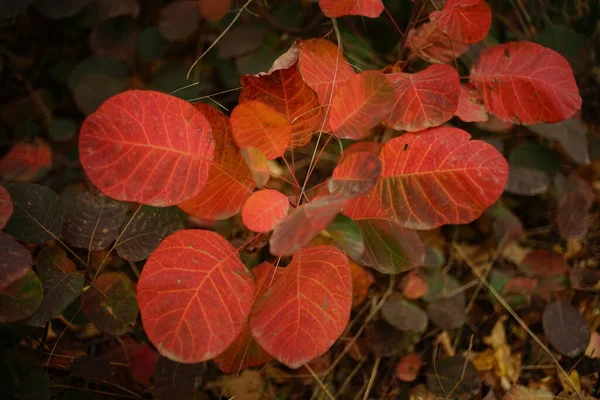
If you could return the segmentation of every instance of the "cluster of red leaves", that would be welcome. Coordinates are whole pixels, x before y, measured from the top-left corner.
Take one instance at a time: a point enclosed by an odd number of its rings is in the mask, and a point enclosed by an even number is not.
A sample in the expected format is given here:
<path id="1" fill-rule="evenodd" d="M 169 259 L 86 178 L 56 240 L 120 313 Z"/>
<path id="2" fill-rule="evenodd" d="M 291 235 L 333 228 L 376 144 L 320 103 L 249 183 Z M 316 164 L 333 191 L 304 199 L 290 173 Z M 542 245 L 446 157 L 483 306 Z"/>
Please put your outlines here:
<path id="1" fill-rule="evenodd" d="M 182 230 L 167 237 L 150 257 L 143 270 L 136 290 L 145 331 L 160 353 L 178 362 L 193 363 L 216 357 L 224 370 L 231 371 L 263 362 L 273 357 L 294 369 L 327 351 L 346 327 L 352 303 L 350 260 L 386 273 L 396 273 L 423 262 L 424 248 L 416 231 L 473 221 L 501 196 L 509 174 L 506 161 L 495 148 L 460 129 L 440 126 L 456 116 L 467 121 L 485 120 L 490 112 L 505 121 L 527 124 L 562 121 L 577 112 L 582 103 L 568 62 L 556 52 L 530 42 L 507 43 L 485 50 L 473 68 L 469 83 L 461 86 L 458 71 L 446 64 L 486 35 L 492 21 L 489 6 L 481 0 L 451 0 L 427 22 L 409 33 L 408 45 L 417 56 L 436 63 L 417 73 L 369 71 L 356 73 L 335 44 L 325 39 L 298 40 L 266 73 L 242 78 L 242 92 L 230 118 L 207 105 L 191 105 L 175 97 L 151 91 L 130 91 L 111 98 L 86 120 L 80 132 L 80 160 L 91 182 L 105 194 L 116 199 L 157 206 L 177 205 L 192 216 L 208 219 L 226 219 L 240 212 L 247 229 L 264 234 L 273 230 L 268 247 L 274 256 L 294 256 L 285 270 L 267 263 L 249 272 L 240 259 L 238 250 L 217 233 L 201 230 Z M 355 140 L 368 139 L 379 124 L 408 132 L 383 143 L 359 142 L 346 150 L 327 185 L 329 192 L 306 202 L 302 192 L 293 202 L 286 194 L 271 189 L 253 190 L 268 185 L 266 161 L 281 158 L 289 149 L 309 144 L 314 133 Z M 355 222 L 364 236 L 360 253 L 338 240 L 345 253 L 332 246 L 310 246 L 311 241 L 341 213 Z M 380 0 L 319 1 L 326 16 L 359 15 L 376 18 L 384 9 Z"/>

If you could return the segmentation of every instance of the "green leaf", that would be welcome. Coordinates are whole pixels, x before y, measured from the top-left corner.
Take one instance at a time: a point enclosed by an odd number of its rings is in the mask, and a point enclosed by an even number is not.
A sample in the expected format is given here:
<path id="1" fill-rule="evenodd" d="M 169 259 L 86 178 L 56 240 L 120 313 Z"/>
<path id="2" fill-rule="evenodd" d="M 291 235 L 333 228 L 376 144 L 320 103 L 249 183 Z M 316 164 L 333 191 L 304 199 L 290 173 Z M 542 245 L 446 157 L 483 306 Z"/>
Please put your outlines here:
<path id="1" fill-rule="evenodd" d="M 362 255 L 365 249 L 362 233 L 359 224 L 343 214 L 338 214 L 328 227 L 327 231 L 340 246 L 343 251 L 352 259 L 359 259 Z"/>
<path id="2" fill-rule="evenodd" d="M 34 313 L 40 305 L 43 297 L 43 291 L 41 282 L 37 275 L 31 269 L 25 276 L 12 284 L 5 289 L 0 291 L 0 323 L 12 322 L 22 320 L 28 317 Z"/>
<path id="3" fill-rule="evenodd" d="M 14 205 L 14 212 L 5 229 L 5 231 L 19 240 L 29 243 L 37 244 L 54 239 L 59 239 L 62 228 L 64 211 L 57 194 L 49 188 L 41 185 L 30 183 L 13 183 L 6 187 L 10 194 Z"/>

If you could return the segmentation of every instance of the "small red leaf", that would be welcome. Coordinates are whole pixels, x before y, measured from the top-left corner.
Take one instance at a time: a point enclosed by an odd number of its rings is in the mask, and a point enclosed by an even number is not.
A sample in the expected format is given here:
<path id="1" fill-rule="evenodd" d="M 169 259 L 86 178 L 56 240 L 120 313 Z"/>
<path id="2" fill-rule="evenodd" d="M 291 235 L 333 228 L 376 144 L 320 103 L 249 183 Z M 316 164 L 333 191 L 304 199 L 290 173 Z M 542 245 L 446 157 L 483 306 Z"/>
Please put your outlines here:
<path id="1" fill-rule="evenodd" d="M 270 73 L 257 76 L 242 76 L 241 81 L 243 87 L 239 99 L 240 104 L 252 100 L 260 101 L 270 106 L 278 112 L 286 116 L 292 127 L 292 147 L 303 146 L 309 142 L 313 132 L 321 128 L 324 113 L 316 93 L 305 83 L 298 69 L 299 64 L 295 63 L 288 68 L 276 70 Z"/>
<path id="2" fill-rule="evenodd" d="M 461 86 L 458 108 L 457 109 L 455 115 L 465 122 L 488 122 L 489 116 L 482 97 L 477 91 L 475 87 L 470 83 L 466 83 Z"/>
<path id="3" fill-rule="evenodd" d="M 48 173 L 52 167 L 52 153 L 51 148 L 45 143 L 40 141 L 32 144 L 22 142 L 15 144 L 12 148 L 0 161 L 0 177 L 5 180 L 12 181 L 30 182 L 38 180 Z"/>
<path id="4" fill-rule="evenodd" d="M 571 68 L 567 60 L 557 52 L 532 42 L 520 41 L 498 45 L 483 51 L 471 73 L 471 81 L 482 95 L 487 109 L 502 120 L 527 125 L 545 122 L 550 123 L 562 121 L 574 115 L 581 106 L 581 97 Z"/>
<path id="5" fill-rule="evenodd" d="M 518 266 L 530 275 L 541 277 L 548 277 L 556 275 L 564 274 L 568 272 L 568 268 L 562 256 L 554 252 L 544 249 L 536 249 L 528 253 Z"/>
<path id="6" fill-rule="evenodd" d="M 144 344 L 130 355 L 129 362 L 129 370 L 133 380 L 145 386 L 150 386 L 152 381 L 151 380 L 156 370 L 156 367 L 159 356 L 155 350 L 147 344 Z"/>
<path id="7" fill-rule="evenodd" d="M 105 194 L 115 199 L 157 206 L 165 206 L 182 203 L 198 194 L 207 182 L 214 151 L 214 144 L 210 124 L 204 116 L 190 104 L 176 97 L 153 91 L 132 90 L 112 97 L 84 121 L 79 138 L 80 157 L 82 165 L 91 182 Z"/>
<path id="8" fill-rule="evenodd" d="M 278 112 L 271 107 L 259 101 L 248 101 L 235 107 L 231 115 L 231 121 L 234 139 L 240 148 L 251 146 L 255 147 L 265 154 L 266 158 L 270 160 L 277 158 L 283 155 L 286 149 L 290 147 L 291 141 L 292 128 L 286 116 Z"/>
<path id="9" fill-rule="evenodd" d="M 250 170 L 255 183 L 257 188 L 261 188 L 266 185 L 270 178 L 270 172 L 268 168 L 267 159 L 263 152 L 258 149 L 254 147 L 245 147 L 241 149 L 241 154 L 243 158 Z"/>
<path id="10" fill-rule="evenodd" d="M 486 2 L 482 0 L 448 0 L 441 11 L 435 11 L 429 14 L 429 18 L 437 27 L 442 32 L 446 34 L 453 40 L 469 44 L 479 42 L 485 38 L 491 26 L 492 18 L 492 14 L 490 8 Z"/>
<path id="11" fill-rule="evenodd" d="M 224 372 L 229 374 L 236 373 L 246 368 L 262 364 L 271 360 L 273 357 L 264 351 L 252 336 L 248 323 L 246 323 L 241 333 L 227 350 L 213 360 L 219 364 L 219 369 Z M 255 301 L 265 294 L 270 287 L 274 285 L 283 273 L 284 269 L 276 267 L 271 264 L 265 262 L 252 269 L 256 284 Z"/>
<path id="12" fill-rule="evenodd" d="M 411 300 L 418 299 L 425 295 L 429 290 L 428 281 L 416 272 L 413 271 L 408 274 L 400 281 L 399 285 L 399 289 L 401 290 L 404 297 Z"/>
<path id="13" fill-rule="evenodd" d="M 395 99 L 393 88 L 382 72 L 376 71 L 366 71 L 349 79 L 335 88 L 330 107 L 328 121 L 336 137 L 357 140 L 369 136 L 371 129 L 380 123 L 389 113 Z"/>
<path id="14" fill-rule="evenodd" d="M 385 75 L 393 85 L 396 99 L 389 118 L 385 123 L 397 130 L 406 130 L 412 132 L 420 131 L 432 127 L 438 126 L 452 118 L 459 104 L 460 80 L 458 73 L 454 68 L 441 64 L 435 64 L 422 71 L 412 74 L 400 72 Z"/>
<path id="15" fill-rule="evenodd" d="M 352 303 L 352 307 L 353 309 L 357 306 L 364 301 L 368 293 L 370 287 L 374 282 L 373 276 L 364 268 L 356 263 L 350 260 L 350 265 L 352 280 L 352 294 L 353 298 Z"/>
<path id="16" fill-rule="evenodd" d="M 209 176 L 205 186 L 199 194 L 183 203 L 179 204 L 180 208 L 187 213 L 200 219 L 215 219 L 220 220 L 229 218 L 237 214 L 252 192 L 254 185 L 251 173 L 234 142 L 231 125 L 228 117 L 218 110 L 206 104 L 199 103 L 194 106 L 204 115 L 211 125 L 215 143 L 214 159 L 209 171 Z"/>
<path id="17" fill-rule="evenodd" d="M 298 66 L 304 80 L 317 94 L 321 105 L 326 106 L 330 103 L 334 92 L 341 84 L 357 74 L 345 58 L 340 50 L 335 44 L 328 40 L 324 39 L 311 39 L 300 43 L 300 52 Z"/>
<path id="18" fill-rule="evenodd" d="M 240 333 L 252 305 L 255 287 L 252 275 L 241 262 L 237 250 L 221 236 L 213 232 L 201 230 L 183 230 L 168 236 L 157 248 L 144 266 L 137 288 L 138 300 L 145 332 L 160 353 L 173 360 L 184 363 L 196 363 L 212 358 L 226 349 Z"/>
<path id="19" fill-rule="evenodd" d="M 334 169 L 332 177 L 328 183 L 328 188 L 331 193 L 336 193 L 351 197 L 359 195 L 370 191 L 375 185 L 381 173 L 382 165 L 380 160 L 377 154 L 369 152 L 359 152 L 357 153 L 345 154 L 340 164 Z"/>
<path id="20" fill-rule="evenodd" d="M 290 205 L 288 197 L 277 190 L 260 190 L 252 194 L 248 199 L 242 209 L 242 219 L 247 228 L 255 232 L 269 232 L 282 220 L 287 216 Z"/>
<path id="21" fill-rule="evenodd" d="M 414 134 L 408 133 L 389 141 L 384 145 L 380 154 L 383 164 L 382 177 L 377 187 L 384 209 L 402 226 L 414 229 L 432 229 L 444 224 L 459 224 L 471 222 L 498 199 L 502 193 L 508 177 L 508 166 L 506 161 L 494 147 L 482 141 L 470 141 L 470 135 L 461 129 L 445 127 L 438 127 Z"/>
<path id="22" fill-rule="evenodd" d="M 464 43 L 450 39 L 447 35 L 438 30 L 436 26 L 432 23 L 428 22 L 419 26 L 415 29 L 411 29 L 408 33 L 407 45 L 412 52 L 425 60 L 434 63 L 449 63 L 463 54 L 469 48 L 469 44 Z"/>
<path id="23" fill-rule="evenodd" d="M 286 267 L 277 281 L 254 305 L 249 324 L 255 339 L 265 350 L 290 368 L 298 368 L 303 364 L 325 353 L 344 331 L 349 319 L 352 301 L 352 280 L 347 258 L 341 251 L 331 246 L 317 246 L 301 250 L 295 255 L 291 263 Z"/>
<path id="24" fill-rule="evenodd" d="M 382 0 L 319 0 L 319 5 L 324 15 L 330 18 L 336 18 L 351 15 L 361 16 L 371 18 L 378 18 L 385 8 Z"/>
<path id="25" fill-rule="evenodd" d="M 400 380 L 404 382 L 413 382 L 417 377 L 420 369 L 423 363 L 422 360 L 422 355 L 419 353 L 412 353 L 403 357 L 395 367 L 395 377 Z"/>
<path id="26" fill-rule="evenodd" d="M 199 10 L 200 14 L 208 21 L 217 21 L 223 18 L 228 12 L 230 8 L 232 0 L 198 0 Z"/>
<path id="27" fill-rule="evenodd" d="M 319 232 L 327 227 L 333 220 L 338 213 L 340 213 L 347 201 L 347 198 L 337 195 L 325 195 L 299 207 L 291 212 L 288 217 L 279 223 L 275 228 L 270 240 L 270 251 L 273 255 L 282 256 L 290 256 L 308 244 Z"/>
<path id="28" fill-rule="evenodd" d="M 8 191 L 2 186 L 0 186 L 0 230 L 4 229 L 8 221 L 12 215 L 14 210 L 13 202 Z"/>

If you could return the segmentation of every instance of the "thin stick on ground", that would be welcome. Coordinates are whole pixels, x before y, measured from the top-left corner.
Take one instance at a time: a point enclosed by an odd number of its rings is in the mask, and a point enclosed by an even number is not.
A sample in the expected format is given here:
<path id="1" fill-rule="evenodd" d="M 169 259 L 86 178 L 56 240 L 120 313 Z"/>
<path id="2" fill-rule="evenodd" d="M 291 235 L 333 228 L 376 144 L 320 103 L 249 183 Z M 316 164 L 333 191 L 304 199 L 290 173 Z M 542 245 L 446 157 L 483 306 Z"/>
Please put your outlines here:
<path id="1" fill-rule="evenodd" d="M 306 369 L 308 370 L 323 392 L 329 399 L 334 400 L 336 400 L 335 399 L 331 393 L 330 393 L 325 385 L 316 372 L 307 364 L 305 364 Z"/>
<path id="2" fill-rule="evenodd" d="M 369 394 L 372 388 L 375 378 L 377 374 L 381 359 L 380 357 L 377 357 L 375 361 L 371 375 L 365 392 L 363 398 L 363 400 L 367 400 L 369 396 Z"/>
<path id="3" fill-rule="evenodd" d="M 568 384 L 575 394 L 576 393 L 579 399 L 584 400 L 584 398 L 578 389 L 574 385 L 566 371 L 564 370 L 555 356 L 541 340 L 527 325 L 495 289 L 480 272 L 479 272 L 460 245 L 455 244 L 453 246 L 460 255 L 465 261 L 472 271 L 488 290 L 496 299 L 511 315 L 528 334 L 544 351 L 551 359 L 561 374 L 565 377 Z"/>

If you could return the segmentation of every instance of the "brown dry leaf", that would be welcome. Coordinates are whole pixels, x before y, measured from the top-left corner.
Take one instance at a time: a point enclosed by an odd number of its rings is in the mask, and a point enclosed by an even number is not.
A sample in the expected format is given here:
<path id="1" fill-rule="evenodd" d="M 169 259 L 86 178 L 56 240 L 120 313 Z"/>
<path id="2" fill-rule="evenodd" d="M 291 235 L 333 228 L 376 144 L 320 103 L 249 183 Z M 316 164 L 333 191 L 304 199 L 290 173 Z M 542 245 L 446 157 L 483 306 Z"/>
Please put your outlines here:
<path id="1" fill-rule="evenodd" d="M 581 380 L 579 374 L 576 370 L 572 370 L 569 374 L 568 380 L 563 374 L 558 374 L 561 385 L 564 391 L 570 395 L 575 393 L 573 386 L 577 391 L 577 392 L 581 391 Z"/>
<path id="2" fill-rule="evenodd" d="M 532 389 L 519 385 L 514 385 L 506 394 L 501 400 L 554 400 L 554 395 L 549 390 L 544 388 L 540 389 Z"/>
<path id="3" fill-rule="evenodd" d="M 585 355 L 591 358 L 600 358 L 600 334 L 597 333 L 599 332 L 593 331 L 588 346 L 585 351 Z"/>
<path id="4" fill-rule="evenodd" d="M 271 398 L 273 397 L 264 392 L 264 379 L 259 372 L 259 371 L 251 369 L 245 369 L 239 376 L 233 375 L 223 375 L 217 383 L 222 395 L 228 398 L 234 398 L 237 400 L 262 400 Z"/>

